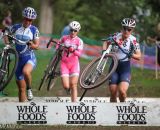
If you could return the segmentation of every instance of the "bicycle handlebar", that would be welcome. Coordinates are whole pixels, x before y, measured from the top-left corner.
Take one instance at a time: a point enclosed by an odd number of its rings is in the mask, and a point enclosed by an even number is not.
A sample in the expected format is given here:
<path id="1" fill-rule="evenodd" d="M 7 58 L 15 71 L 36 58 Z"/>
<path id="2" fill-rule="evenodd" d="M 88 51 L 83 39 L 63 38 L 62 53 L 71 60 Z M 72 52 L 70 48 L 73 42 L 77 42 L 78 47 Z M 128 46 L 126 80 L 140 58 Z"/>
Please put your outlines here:
<path id="1" fill-rule="evenodd" d="M 2 37 L 6 36 L 10 38 L 12 40 L 19 42 L 21 44 L 25 44 L 29 42 L 30 41 L 23 41 L 18 39 L 12 35 L 9 34 L 3 31 L 2 30 L 1 38 L 2 40 Z"/>
<path id="2" fill-rule="evenodd" d="M 51 42 L 55 43 L 55 44 L 63 47 L 67 49 L 68 49 L 72 46 L 67 46 L 63 44 L 59 44 L 58 41 L 54 40 L 51 38 L 47 44 L 47 49 L 51 43 Z"/>
<path id="3" fill-rule="evenodd" d="M 107 37 L 109 38 L 101 39 L 103 41 L 111 41 L 111 45 L 113 45 L 115 43 L 121 51 L 125 54 L 126 54 L 126 57 L 122 58 L 121 60 L 122 60 L 128 57 L 129 58 L 130 58 L 133 52 L 132 48 L 133 50 L 133 44 L 131 42 L 131 52 L 125 50 L 117 43 L 118 42 L 114 40 L 113 37 Z"/>

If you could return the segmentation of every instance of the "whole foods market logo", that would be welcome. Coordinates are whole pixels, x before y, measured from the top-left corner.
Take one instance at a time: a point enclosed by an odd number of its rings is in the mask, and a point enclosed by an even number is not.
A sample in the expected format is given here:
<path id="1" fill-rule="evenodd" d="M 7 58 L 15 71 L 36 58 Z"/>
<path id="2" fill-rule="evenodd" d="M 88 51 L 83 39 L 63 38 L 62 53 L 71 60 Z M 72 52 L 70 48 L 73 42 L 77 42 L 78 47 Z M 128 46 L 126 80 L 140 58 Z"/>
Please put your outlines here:
<path id="1" fill-rule="evenodd" d="M 44 105 L 44 106 L 37 105 L 33 102 L 32 101 L 28 107 L 28 105 L 24 106 L 23 105 L 21 106 L 17 106 L 18 113 L 18 117 L 17 124 L 46 124 L 47 122 L 46 120 L 47 106 Z"/>
<path id="2" fill-rule="evenodd" d="M 88 106 L 81 102 L 80 105 L 76 106 L 70 105 L 72 106 L 66 106 L 68 112 L 67 115 L 68 113 L 67 122 L 65 123 L 70 124 L 96 124 L 96 116 L 95 118 L 96 112 L 96 107 L 98 106 Z"/>
<path id="3" fill-rule="evenodd" d="M 137 106 L 133 103 L 129 103 L 131 104 L 127 106 L 116 106 L 118 113 L 118 119 L 117 124 L 147 124 L 146 120 L 147 106 Z"/>

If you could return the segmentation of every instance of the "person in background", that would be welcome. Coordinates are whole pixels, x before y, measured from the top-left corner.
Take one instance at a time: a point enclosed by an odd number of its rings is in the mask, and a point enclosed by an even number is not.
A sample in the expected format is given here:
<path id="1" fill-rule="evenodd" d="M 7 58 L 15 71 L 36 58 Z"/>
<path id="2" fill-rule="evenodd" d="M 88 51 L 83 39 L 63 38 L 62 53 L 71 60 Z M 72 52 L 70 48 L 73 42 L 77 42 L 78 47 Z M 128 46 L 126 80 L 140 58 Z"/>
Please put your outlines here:
<path id="1" fill-rule="evenodd" d="M 70 26 L 68 25 L 64 27 L 61 33 L 61 37 L 65 35 L 69 35 L 70 33 Z"/>
<path id="2" fill-rule="evenodd" d="M 11 34 L 12 34 L 18 39 L 22 41 L 26 42 L 26 44 L 22 44 L 18 42 L 15 42 L 16 49 L 19 55 L 19 59 L 18 66 L 16 70 L 16 81 L 19 91 L 19 102 L 24 102 L 29 100 L 29 101 L 33 99 L 33 95 L 31 87 L 32 77 L 31 72 L 36 68 L 37 60 L 36 62 L 36 57 L 33 50 L 34 50 L 38 49 L 39 45 L 39 32 L 37 28 L 38 27 L 33 26 L 32 23 L 37 17 L 37 13 L 36 12 L 33 8 L 29 7 L 26 7 L 22 12 L 23 19 L 22 23 L 16 24 L 15 24 L 9 28 Z M 7 38 L 5 41 L 6 45 L 8 43 Z M 27 96 L 26 93 L 26 89 L 27 91 Z"/>
<path id="3" fill-rule="evenodd" d="M 133 36 L 132 33 L 135 27 L 136 27 L 136 23 L 134 19 L 128 18 L 124 18 L 121 23 L 122 27 L 122 28 L 121 32 L 118 32 L 112 35 L 111 38 L 112 39 L 122 48 L 120 49 L 119 47 L 114 50 L 114 46 L 113 48 L 113 52 L 115 52 L 119 61 L 118 64 L 116 71 L 112 74 L 109 80 L 109 89 L 111 94 L 110 97 L 110 102 L 117 102 L 117 94 L 119 97 L 120 102 L 125 102 L 127 95 L 127 91 L 130 83 L 131 77 L 131 67 L 130 62 L 131 58 L 133 58 L 137 60 L 140 60 L 141 56 L 140 46 L 139 43 L 137 43 L 136 37 Z M 103 50 L 102 52 L 106 50 L 109 44 L 111 43 L 110 40 L 109 41 L 105 41 L 103 44 Z M 127 51 L 128 53 L 123 53 Z"/>
<path id="4" fill-rule="evenodd" d="M 77 36 L 81 28 L 81 27 L 80 23 L 76 21 L 73 21 L 69 23 L 70 32 L 69 35 L 66 35 L 62 36 L 59 42 L 59 44 L 63 44 L 68 47 L 69 47 L 69 54 L 68 56 L 68 52 L 64 52 L 62 56 L 62 58 L 60 64 L 61 77 L 63 86 L 68 93 L 72 92 L 71 93 L 71 100 L 72 102 L 76 102 L 77 100 L 77 94 L 78 96 L 77 87 L 80 70 L 79 57 L 81 56 L 83 48 L 83 41 Z"/>
<path id="5" fill-rule="evenodd" d="M 12 11 L 8 10 L 5 18 L 3 19 L 2 24 L 4 27 L 4 28 L 8 28 L 12 25 L 12 21 L 11 12 Z"/>

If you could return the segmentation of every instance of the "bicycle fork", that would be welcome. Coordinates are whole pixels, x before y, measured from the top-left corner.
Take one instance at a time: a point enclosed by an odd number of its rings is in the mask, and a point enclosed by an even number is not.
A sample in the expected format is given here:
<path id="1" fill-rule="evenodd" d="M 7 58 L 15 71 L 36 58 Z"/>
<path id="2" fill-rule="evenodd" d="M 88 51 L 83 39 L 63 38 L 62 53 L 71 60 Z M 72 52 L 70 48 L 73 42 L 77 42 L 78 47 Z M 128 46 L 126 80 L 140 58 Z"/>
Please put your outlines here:
<path id="1" fill-rule="evenodd" d="M 85 80 L 87 85 L 94 84 L 95 82 L 101 74 L 102 74 L 107 62 L 108 58 L 104 59 L 104 56 L 106 55 L 103 55 L 100 60 L 97 66 L 95 71 L 90 74 L 86 79 L 87 80 Z"/>

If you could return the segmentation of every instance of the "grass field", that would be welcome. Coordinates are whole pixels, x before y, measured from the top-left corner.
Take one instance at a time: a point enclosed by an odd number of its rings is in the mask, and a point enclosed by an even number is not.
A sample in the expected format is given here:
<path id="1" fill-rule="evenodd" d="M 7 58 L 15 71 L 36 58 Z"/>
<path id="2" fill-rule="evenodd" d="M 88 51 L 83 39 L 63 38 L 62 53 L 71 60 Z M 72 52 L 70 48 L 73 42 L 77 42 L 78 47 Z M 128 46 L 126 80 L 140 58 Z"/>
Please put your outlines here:
<path id="1" fill-rule="evenodd" d="M 155 79 L 155 71 L 153 70 L 149 70 L 137 68 L 132 68 L 132 78 L 130 87 L 128 91 L 128 96 L 131 97 L 160 97 L 160 84 L 159 86 L 160 81 L 159 79 Z M 44 91 L 38 91 L 39 84 L 44 71 L 48 62 L 50 58 L 53 53 L 52 50 L 40 50 L 36 52 L 38 64 L 37 63 L 37 67 L 33 73 L 33 81 L 32 85 L 33 91 L 35 96 L 66 96 L 66 94 L 62 87 L 61 83 L 60 78 L 58 80 L 54 89 L 48 92 L 45 87 L 43 90 Z M 108 85 L 107 83 L 106 83 L 101 86 L 95 89 L 91 90 L 88 91 L 86 95 L 87 96 L 94 96 L 92 97 L 98 96 L 102 97 L 109 96 Z M 15 78 L 12 79 L 12 80 L 5 90 L 6 94 L 7 92 L 9 96 L 17 96 L 17 87 L 15 83 Z M 89 60 L 86 60 L 81 58 L 80 62 L 81 64 L 81 70 L 87 63 L 88 65 Z M 82 94 L 83 90 L 78 87 L 78 90 L 79 96 Z"/>
<path id="2" fill-rule="evenodd" d="M 160 80 L 155 79 L 155 71 L 151 70 L 144 70 L 137 68 L 132 68 L 132 78 L 130 87 L 128 91 L 128 96 L 131 97 L 160 97 Z M 50 58 L 53 53 L 52 51 L 42 51 L 40 50 L 36 52 L 37 56 L 38 64 L 36 69 L 33 73 L 33 82 L 32 87 L 34 95 L 35 96 L 42 96 L 47 97 L 52 96 L 50 97 L 57 96 L 67 96 L 61 84 L 60 77 L 58 80 L 55 87 L 53 90 L 48 92 L 45 87 L 42 91 L 38 91 L 39 84 L 44 71 L 47 64 Z M 57 126 L 34 126 L 28 125 L 30 126 L 21 126 L 20 130 L 21 129 L 26 130 L 53 130 L 156 130 L 160 130 L 160 127 L 133 127 L 123 126 L 119 127 L 111 126 L 104 127 L 104 126 Z M 87 92 L 86 96 L 97 97 L 102 97 L 109 96 L 109 92 L 108 90 L 107 83 L 106 83 L 96 89 L 90 90 Z M 18 92 L 17 91 L 17 87 L 15 83 L 15 79 L 13 78 L 12 80 L 5 90 L 6 94 L 7 92 L 9 97 L 17 97 Z M 80 60 L 81 65 L 81 69 L 90 61 L 83 59 Z M 78 87 L 78 91 L 80 97 L 83 91 L 83 90 Z"/>

